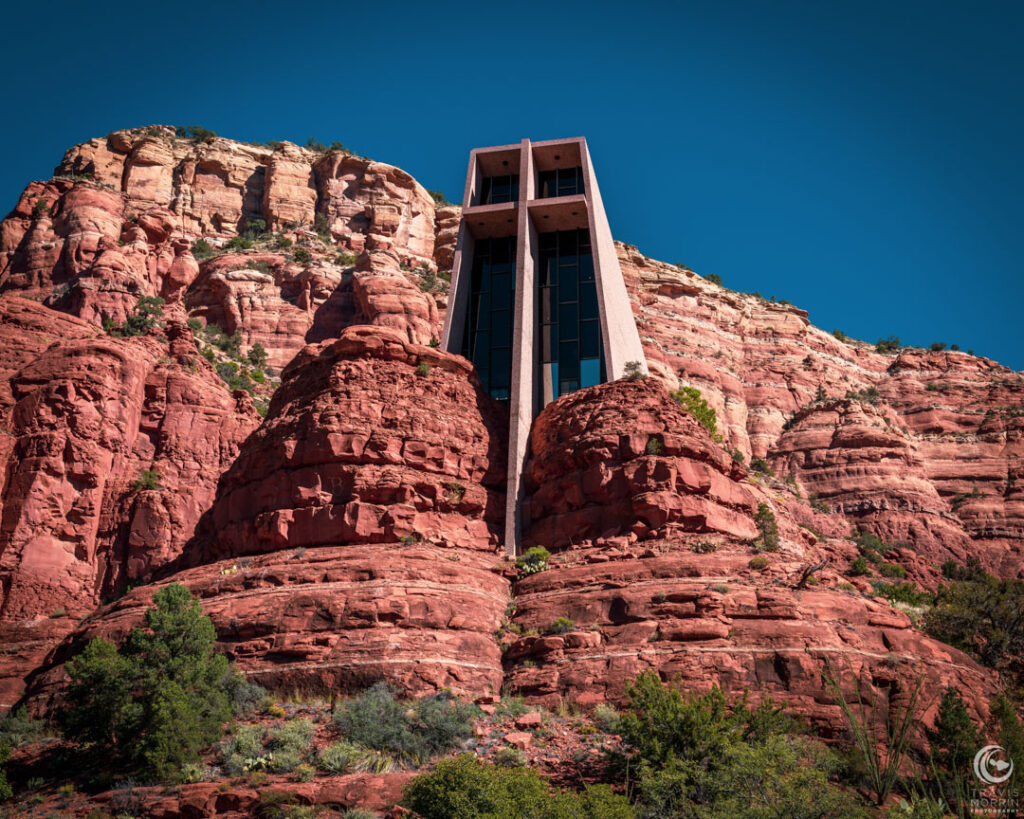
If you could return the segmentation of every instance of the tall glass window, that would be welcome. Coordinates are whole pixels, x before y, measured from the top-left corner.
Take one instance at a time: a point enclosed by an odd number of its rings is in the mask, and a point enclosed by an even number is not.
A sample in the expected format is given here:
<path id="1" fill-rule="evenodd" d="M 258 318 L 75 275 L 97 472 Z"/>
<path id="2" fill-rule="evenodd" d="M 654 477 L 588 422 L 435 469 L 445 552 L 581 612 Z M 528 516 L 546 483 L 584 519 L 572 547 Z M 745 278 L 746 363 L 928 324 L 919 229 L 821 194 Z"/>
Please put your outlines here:
<path id="1" fill-rule="evenodd" d="M 545 198 L 581 194 L 585 193 L 582 168 L 576 167 L 544 171 L 539 174 L 539 186 L 540 190 L 538 198 Z"/>
<path id="2" fill-rule="evenodd" d="M 511 174 L 502 176 L 486 177 L 482 179 L 479 205 L 504 203 L 517 201 L 519 196 L 519 174 Z"/>
<path id="3" fill-rule="evenodd" d="M 467 323 L 463 337 L 463 355 L 474 363 L 485 388 L 493 397 L 503 400 L 509 399 L 511 384 L 511 359 L 515 277 L 516 236 L 476 240 L 471 273 L 470 305 L 467 314 Z"/>
<path id="4" fill-rule="evenodd" d="M 602 383 L 604 369 L 603 352 L 593 260 L 588 229 L 542 233 L 539 238 L 538 307 L 537 313 L 541 340 L 537 356 L 542 373 L 542 384 L 545 400 L 555 398 L 581 388 Z"/>

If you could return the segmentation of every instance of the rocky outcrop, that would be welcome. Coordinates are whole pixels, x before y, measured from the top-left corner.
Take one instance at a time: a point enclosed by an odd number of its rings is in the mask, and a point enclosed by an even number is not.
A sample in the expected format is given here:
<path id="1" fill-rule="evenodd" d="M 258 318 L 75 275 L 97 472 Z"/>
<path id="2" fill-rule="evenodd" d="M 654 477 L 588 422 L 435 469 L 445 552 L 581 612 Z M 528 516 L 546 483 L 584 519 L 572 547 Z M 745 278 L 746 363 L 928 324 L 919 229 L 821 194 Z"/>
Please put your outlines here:
<path id="1" fill-rule="evenodd" d="M 0 361 L 6 380 L 0 395 L 3 467 L 0 474 L 0 628 L 9 651 L 0 669 L 0 695 L 8 706 L 19 689 L 21 676 L 39 659 L 38 653 L 15 662 L 12 655 L 26 644 L 45 651 L 59 625 L 65 632 L 108 595 L 176 558 L 213 499 L 217 479 L 259 419 L 247 395 L 230 395 L 205 361 L 199 360 L 189 332 L 179 325 L 168 328 L 169 342 L 149 337 L 126 340 L 107 337 L 85 323 L 20 298 L 7 296 L 0 300 L 0 324 L 4 340 Z M 153 481 L 136 484 L 148 469 Z"/>
<path id="2" fill-rule="evenodd" d="M 502 512 L 507 419 L 500 405 L 484 393 L 470 366 L 460 357 L 410 342 L 393 329 L 357 325 L 344 331 L 338 340 L 307 348 L 285 371 L 266 422 L 248 440 L 220 483 L 217 499 L 179 563 L 188 567 L 168 579 L 190 586 L 214 621 L 223 647 L 249 676 L 271 687 L 322 691 L 357 690 L 383 677 L 410 694 L 449 688 L 474 695 L 498 692 L 501 684 L 500 649 L 492 636 L 511 598 L 497 549 Z M 128 595 L 92 620 L 54 660 L 65 658 L 81 640 L 101 634 L 118 638 L 139 621 L 154 589 L 149 585 Z M 62 673 L 59 662 L 35 682 L 34 696 L 56 689 Z"/>
<path id="3" fill-rule="evenodd" d="M 755 699 L 772 696 L 834 734 L 840 732 L 844 721 L 827 688 L 827 676 L 836 675 L 846 688 L 858 679 L 883 698 L 899 691 L 898 680 L 924 676 L 927 691 L 939 691 L 952 684 L 965 696 L 976 715 L 987 716 L 987 701 L 998 689 L 997 677 L 960 652 L 916 631 L 905 613 L 837 586 L 838 574 L 826 572 L 818 587 L 796 589 L 805 561 L 788 554 L 768 555 L 768 569 L 751 569 L 749 550 L 723 545 L 715 553 L 695 554 L 686 543 L 654 542 L 642 549 L 621 546 L 574 551 L 555 567 L 516 583 L 516 624 L 542 633 L 511 642 L 505 655 L 507 681 L 513 691 L 554 704 L 562 697 L 587 705 L 605 701 L 622 702 L 625 685 L 644 670 L 655 670 L 664 680 L 676 680 L 686 689 L 703 691 L 716 684 L 737 697 L 748 689 Z M 573 621 L 568 633 L 546 633 L 559 617 Z"/>
<path id="4" fill-rule="evenodd" d="M 469 698 L 498 693 L 502 682 L 501 653 L 493 635 L 509 602 L 509 583 L 495 570 L 501 566 L 493 553 L 421 543 L 395 543 L 288 549 L 248 558 L 219 561 L 175 574 L 168 580 L 183 583 L 202 600 L 203 609 L 213 620 L 221 648 L 250 679 L 274 690 L 327 694 L 357 692 L 382 679 L 409 695 L 421 695 L 447 688 Z M 96 635 L 118 640 L 140 622 L 156 588 L 148 584 L 102 610 L 80 627 L 31 680 L 30 695 L 36 709 L 57 697 L 66 677 L 62 663 Z"/>
<path id="5" fill-rule="evenodd" d="M 986 565 L 1004 576 L 1024 576 L 1024 532 L 1020 475 L 1024 467 L 1024 378 L 991 360 L 957 351 L 900 350 L 896 353 L 879 353 L 869 344 L 829 334 L 811 325 L 805 312 L 789 304 L 731 291 L 682 268 L 646 258 L 633 247 L 619 244 L 619 255 L 652 374 L 672 388 L 682 384 L 698 387 L 716 412 L 724 445 L 750 457 L 767 458 L 778 471 L 844 513 L 854 526 L 870 529 L 889 541 L 903 541 L 918 551 L 928 566 L 975 551 L 984 556 Z M 936 572 L 920 565 L 920 577 Z M 854 404 L 835 404 L 848 397 Z"/>
<path id="6" fill-rule="evenodd" d="M 388 327 L 352 326 L 336 341 L 308 347 L 286 369 L 264 425 L 252 436 L 222 480 L 217 501 L 187 559 L 192 563 L 290 548 L 356 543 L 393 542 L 403 537 L 469 549 L 496 550 L 504 506 L 505 441 L 508 421 L 502 406 L 483 393 L 470 365 L 458 356 L 407 341 L 403 334 Z"/>
<path id="7" fill-rule="evenodd" d="M 758 697 L 774 695 L 832 732 L 841 730 L 842 718 L 827 689 L 828 674 L 865 681 L 884 696 L 902 673 L 924 673 L 931 687 L 951 684 L 977 692 L 972 706 L 983 715 L 996 678 L 962 654 L 915 631 L 908 616 L 882 601 L 867 598 L 843 575 L 857 553 L 841 516 L 813 511 L 784 482 L 756 481 L 693 420 L 655 379 L 614 382 L 574 393 L 548 406 L 535 421 L 531 438 L 527 539 L 561 550 L 549 569 L 515 583 L 515 631 L 526 636 L 506 638 L 506 678 L 513 691 L 554 704 L 563 697 L 585 704 L 623 700 L 626 684 L 649 668 L 696 691 L 716 685 L 737 696 L 749 688 Z M 773 514 L 779 533 L 779 550 L 756 555 L 762 544 L 754 515 L 761 503 Z M 870 439 L 863 417 L 848 425 L 847 439 L 886 448 L 895 444 L 881 429 Z M 884 452 L 871 462 L 897 461 L 889 468 L 903 477 L 909 495 L 915 486 L 908 464 Z M 922 480 L 917 488 L 942 505 L 930 484 Z M 892 484 L 892 477 L 882 471 L 876 484 Z M 801 473 L 807 485 L 815 485 L 809 467 Z M 799 425 L 787 434 L 797 440 Z M 835 440 L 829 454 L 842 450 Z"/>
<path id="8" fill-rule="evenodd" d="M 739 480 L 745 473 L 657 381 L 650 379 L 616 382 L 578 391 L 548 406 L 534 422 L 530 441 L 531 457 L 524 481 L 528 495 L 524 515 L 525 541 L 559 548 L 586 539 L 630 533 L 641 537 L 680 532 L 718 532 L 749 539 L 758 534 L 751 521 L 758 506 L 753 495 Z"/>

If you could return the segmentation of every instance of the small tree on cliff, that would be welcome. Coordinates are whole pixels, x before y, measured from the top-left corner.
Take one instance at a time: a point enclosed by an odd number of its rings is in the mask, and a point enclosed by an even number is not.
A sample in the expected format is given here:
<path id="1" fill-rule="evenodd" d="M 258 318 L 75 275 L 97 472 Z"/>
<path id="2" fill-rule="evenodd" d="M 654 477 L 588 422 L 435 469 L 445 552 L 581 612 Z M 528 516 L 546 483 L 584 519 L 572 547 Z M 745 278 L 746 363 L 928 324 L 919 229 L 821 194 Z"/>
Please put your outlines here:
<path id="1" fill-rule="evenodd" d="M 146 627 L 135 627 L 120 648 L 100 637 L 90 642 L 82 653 L 66 665 L 72 681 L 68 691 L 69 707 L 64 716 L 64 729 L 68 738 L 93 747 L 160 780 L 175 780 L 186 762 L 198 761 L 198 750 L 220 739 L 224 722 L 232 717 L 230 689 L 234 682 L 227 659 L 214 651 L 215 633 L 211 620 L 203 614 L 198 602 L 183 585 L 172 584 L 155 593 L 154 606 L 145 613 Z"/>

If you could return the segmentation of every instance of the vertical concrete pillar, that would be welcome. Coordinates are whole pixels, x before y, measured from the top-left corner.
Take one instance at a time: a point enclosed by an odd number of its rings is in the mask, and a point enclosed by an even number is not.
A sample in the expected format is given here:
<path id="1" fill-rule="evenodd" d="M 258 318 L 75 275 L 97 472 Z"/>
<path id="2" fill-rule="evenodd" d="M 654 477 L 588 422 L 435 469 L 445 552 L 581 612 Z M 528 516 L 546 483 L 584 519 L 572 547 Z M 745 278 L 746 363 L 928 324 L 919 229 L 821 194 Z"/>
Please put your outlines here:
<path id="1" fill-rule="evenodd" d="M 612 381 L 624 376 L 626 362 L 638 360 L 643 371 L 647 371 L 646 361 L 606 214 L 604 208 L 586 141 L 581 139 L 581 156 L 593 256 L 606 368 L 606 381 Z"/>
<path id="2" fill-rule="evenodd" d="M 471 282 L 471 266 L 462 264 L 464 260 L 472 262 L 474 240 L 464 220 L 460 221 L 453 261 L 451 286 L 449 292 L 449 302 L 440 342 L 441 349 L 451 352 L 461 353 L 466 313 L 470 296 Z M 472 204 L 480 187 L 480 174 L 475 154 L 471 152 L 468 166 L 462 206 L 466 208 Z"/>
<path id="3" fill-rule="evenodd" d="M 517 219 L 516 281 L 513 319 L 512 370 L 510 402 L 505 531 L 505 547 L 508 554 L 515 555 L 521 536 L 521 509 L 522 477 L 526 459 L 534 408 L 534 346 L 535 324 L 534 250 L 527 203 L 534 197 L 535 176 L 530 140 L 522 139 L 519 168 L 519 195 Z"/>

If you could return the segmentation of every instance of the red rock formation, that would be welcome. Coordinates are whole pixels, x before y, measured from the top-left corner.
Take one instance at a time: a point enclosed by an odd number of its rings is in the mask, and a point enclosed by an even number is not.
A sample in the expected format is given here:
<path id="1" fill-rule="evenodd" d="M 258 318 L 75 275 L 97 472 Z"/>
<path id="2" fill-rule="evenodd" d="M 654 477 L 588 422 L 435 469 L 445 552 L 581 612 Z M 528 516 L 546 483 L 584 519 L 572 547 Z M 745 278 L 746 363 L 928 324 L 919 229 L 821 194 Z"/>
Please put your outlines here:
<path id="1" fill-rule="evenodd" d="M 393 329 L 349 327 L 337 341 L 307 348 L 286 370 L 265 424 L 251 436 L 221 482 L 218 498 L 181 562 L 195 567 L 173 575 L 200 596 L 226 651 L 251 678 L 280 689 L 357 690 L 383 677 L 412 694 L 447 688 L 475 695 L 498 692 L 501 684 L 500 650 L 493 636 L 510 598 L 496 551 L 502 511 L 507 420 L 499 404 L 486 396 L 465 360 L 433 348 L 411 344 Z M 119 601 L 77 633 L 77 641 L 101 634 L 119 638 L 138 621 L 154 590 L 147 585 Z M 62 678 L 59 665 L 37 680 L 35 695 L 52 690 Z"/>
<path id="2" fill-rule="evenodd" d="M 578 391 L 548 406 L 535 421 L 531 434 L 531 458 L 524 481 L 529 498 L 524 516 L 525 541 L 558 548 L 580 540 L 631 532 L 644 538 L 652 532 L 687 531 L 719 532 L 749 539 L 757 535 L 751 519 L 758 506 L 752 493 L 739 480 L 745 473 L 721 448 L 714 445 L 708 433 L 654 379 L 618 382 Z"/>
<path id="3" fill-rule="evenodd" d="M 858 678 L 884 695 L 898 677 L 924 676 L 929 693 L 953 683 L 980 717 L 987 715 L 987 701 L 998 689 L 997 677 L 958 651 L 916 631 L 907 616 L 884 603 L 835 588 L 836 575 L 826 574 L 827 587 L 793 590 L 805 562 L 787 554 L 771 556 L 767 573 L 749 568 L 749 550 L 695 554 L 684 543 L 656 543 L 647 552 L 619 550 L 613 560 L 605 549 L 573 552 L 565 563 L 516 583 L 516 624 L 542 633 L 517 639 L 506 653 L 506 680 L 514 691 L 554 703 L 562 696 L 586 705 L 604 701 L 622 702 L 625 684 L 642 671 L 654 668 L 665 680 L 678 680 L 684 688 L 703 691 L 716 684 L 737 697 L 748 688 L 756 700 L 770 695 L 836 733 L 844 721 L 825 686 L 829 663 L 847 686 Z M 570 618 L 575 625 L 569 634 L 542 634 L 558 617 Z"/>
<path id="4" fill-rule="evenodd" d="M 882 537 L 914 546 L 930 566 L 952 557 L 962 559 L 968 548 L 985 556 L 986 565 L 1006 576 L 1024 576 L 1024 489 L 1016 477 L 1024 473 L 1024 378 L 990 360 L 959 352 L 903 350 L 896 354 L 876 353 L 873 347 L 851 339 L 842 341 L 810 324 L 804 310 L 719 287 L 682 268 L 648 259 L 627 244 L 618 248 L 652 373 L 672 388 L 682 383 L 698 387 L 716 412 L 725 445 L 751 457 L 767 457 L 778 470 L 791 474 L 804 489 L 832 502 L 856 525 L 875 530 Z M 820 389 L 833 400 L 849 395 L 868 397 L 862 417 L 857 409 L 843 410 L 842 429 L 831 436 L 832 410 L 814 403 Z"/>
<path id="5" fill-rule="evenodd" d="M 380 327 L 356 326 L 346 329 L 338 340 L 307 348 L 286 368 L 266 422 L 250 439 L 223 480 L 203 536 L 188 557 L 191 562 L 291 548 L 351 543 L 392 542 L 406 536 L 469 549 L 495 550 L 503 514 L 506 417 L 500 405 L 482 393 L 469 365 L 461 357 L 408 342 L 398 331 Z"/>
<path id="6" fill-rule="evenodd" d="M 75 618 L 92 610 L 105 595 L 176 558 L 212 499 L 218 477 L 259 419 L 248 397 L 231 396 L 204 360 L 200 365 L 190 334 L 179 325 L 170 327 L 169 344 L 150 337 L 124 340 L 107 337 L 86 324 L 10 294 L 0 300 L 0 326 L 3 336 L 0 372 L 5 378 L 0 397 L 2 476 L 0 482 L 0 629 L 11 652 L 24 643 L 35 647 L 33 656 L 13 663 L 9 654 L 0 670 L 0 696 L 8 706 L 31 662 L 37 663 L 48 640 L 32 634 L 51 634 L 59 624 L 67 631 Z M 158 474 L 158 489 L 138 492 L 131 487 L 145 469 Z"/>

